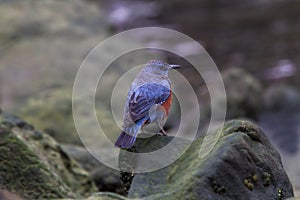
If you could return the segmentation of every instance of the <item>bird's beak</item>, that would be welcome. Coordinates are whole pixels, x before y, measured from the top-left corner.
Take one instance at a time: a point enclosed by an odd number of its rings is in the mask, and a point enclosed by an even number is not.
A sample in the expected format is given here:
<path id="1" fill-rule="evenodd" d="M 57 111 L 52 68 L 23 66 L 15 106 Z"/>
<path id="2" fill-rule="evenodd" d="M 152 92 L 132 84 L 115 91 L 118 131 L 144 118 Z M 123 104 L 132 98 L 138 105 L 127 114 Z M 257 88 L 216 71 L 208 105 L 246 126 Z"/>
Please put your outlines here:
<path id="1" fill-rule="evenodd" d="M 177 69 L 181 67 L 180 65 L 170 65 L 169 69 L 170 68 L 173 69 Z"/>

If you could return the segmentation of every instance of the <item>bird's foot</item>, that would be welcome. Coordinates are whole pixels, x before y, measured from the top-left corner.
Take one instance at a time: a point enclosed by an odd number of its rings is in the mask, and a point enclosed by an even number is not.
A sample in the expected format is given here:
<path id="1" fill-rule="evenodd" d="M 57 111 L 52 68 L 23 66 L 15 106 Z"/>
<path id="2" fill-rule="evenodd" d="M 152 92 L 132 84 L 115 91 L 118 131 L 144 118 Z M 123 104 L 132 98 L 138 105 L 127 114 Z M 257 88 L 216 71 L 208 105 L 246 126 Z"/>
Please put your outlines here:
<path id="1" fill-rule="evenodd" d="M 157 132 L 156 135 L 159 136 L 164 136 L 161 132 Z"/>
<path id="2" fill-rule="evenodd" d="M 162 129 L 158 132 L 158 136 L 159 135 L 167 136 L 167 134 L 164 129 Z"/>

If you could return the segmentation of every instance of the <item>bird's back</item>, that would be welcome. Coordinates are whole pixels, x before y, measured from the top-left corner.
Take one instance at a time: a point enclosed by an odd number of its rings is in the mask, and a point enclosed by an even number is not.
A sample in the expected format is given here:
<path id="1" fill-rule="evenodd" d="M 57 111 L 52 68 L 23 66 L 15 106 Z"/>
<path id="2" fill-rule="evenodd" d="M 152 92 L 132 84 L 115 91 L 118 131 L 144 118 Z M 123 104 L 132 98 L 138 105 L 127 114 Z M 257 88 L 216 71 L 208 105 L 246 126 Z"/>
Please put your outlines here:
<path id="1" fill-rule="evenodd" d="M 146 71 L 141 71 L 135 78 L 131 85 L 130 89 L 127 96 L 126 102 L 124 108 L 124 117 L 123 115 L 124 124 L 123 126 L 125 127 L 133 123 L 135 123 L 131 120 L 131 116 L 129 110 L 129 102 L 131 97 L 134 92 L 135 91 L 141 87 L 148 84 L 159 85 L 169 90 L 171 95 L 171 85 L 168 76 L 163 76 L 155 74 L 144 72 Z M 164 108 L 168 110 L 170 109 L 171 103 L 172 98 L 170 98 L 165 104 Z"/>
<path id="2" fill-rule="evenodd" d="M 179 65 L 170 65 L 166 63 L 159 61 L 149 61 L 133 81 L 129 90 L 124 108 L 124 119 L 123 130 L 117 140 L 115 145 L 121 148 L 130 148 L 134 143 L 138 133 L 139 129 L 144 125 L 149 123 L 156 122 L 162 130 L 164 134 L 166 134 L 162 127 L 162 120 L 165 120 L 168 115 L 169 110 L 171 106 L 172 98 L 171 84 L 168 76 L 168 72 L 170 68 L 176 67 Z"/>

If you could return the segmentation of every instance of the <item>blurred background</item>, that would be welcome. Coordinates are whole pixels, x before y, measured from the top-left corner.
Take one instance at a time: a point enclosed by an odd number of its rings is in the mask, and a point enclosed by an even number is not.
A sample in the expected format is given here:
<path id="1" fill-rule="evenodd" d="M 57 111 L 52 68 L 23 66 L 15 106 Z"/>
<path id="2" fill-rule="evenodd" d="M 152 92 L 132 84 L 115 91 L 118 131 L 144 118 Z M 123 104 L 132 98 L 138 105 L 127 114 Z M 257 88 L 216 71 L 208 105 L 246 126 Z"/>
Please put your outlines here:
<path id="1" fill-rule="evenodd" d="M 61 143 L 77 145 L 81 144 L 77 136 L 72 116 L 72 88 L 75 76 L 83 60 L 97 44 L 112 35 L 131 28 L 150 26 L 156 26 L 170 28 L 186 34 L 199 42 L 208 52 L 222 73 L 227 93 L 227 119 L 246 118 L 254 121 L 261 126 L 280 153 L 286 170 L 296 189 L 300 190 L 300 71 L 300 0 L 260 0 L 248 1 L 226 0 L 159 0 L 50 0 L 37 1 L 33 0 L 0 0 L 0 106 L 3 111 L 13 113 L 22 117 L 37 128 L 51 135 Z M 106 128 L 117 135 L 120 130 L 111 119 L 110 104 L 102 96 L 97 96 L 97 114 Z M 199 83 L 193 85 L 204 108 L 204 112 L 209 112 L 209 101 L 207 90 L 200 76 L 195 75 L 189 66 L 179 72 L 190 77 L 190 82 Z M 119 66 L 108 72 L 104 82 L 108 82 L 124 73 L 124 68 Z M 130 65 L 144 59 L 144 54 L 137 53 L 134 57 L 124 58 L 122 62 Z M 167 54 L 161 54 L 161 58 L 173 63 L 186 65 L 184 61 Z M 182 44 L 177 48 L 181 47 L 187 56 L 193 56 L 193 45 Z M 107 54 L 123 45 L 131 45 L 128 41 L 112 45 Z M 137 35 L 136 40 L 142 42 L 149 40 L 150 35 Z M 108 56 L 104 54 L 94 61 L 99 63 Z M 171 130 L 174 123 L 170 119 L 166 126 Z M 205 121 L 209 115 L 204 113 L 202 126 L 205 127 Z"/>

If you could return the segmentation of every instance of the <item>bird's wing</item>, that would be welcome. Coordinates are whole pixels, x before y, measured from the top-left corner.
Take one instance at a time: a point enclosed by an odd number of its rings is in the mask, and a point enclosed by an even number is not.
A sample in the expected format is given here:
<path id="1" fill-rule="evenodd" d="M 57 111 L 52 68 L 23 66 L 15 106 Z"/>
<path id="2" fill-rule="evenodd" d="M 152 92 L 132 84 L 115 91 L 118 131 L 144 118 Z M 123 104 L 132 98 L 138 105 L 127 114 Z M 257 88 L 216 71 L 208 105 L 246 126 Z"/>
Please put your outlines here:
<path id="1" fill-rule="evenodd" d="M 135 123 L 144 117 L 149 115 L 149 111 L 152 106 L 156 104 L 160 104 L 160 105 L 165 102 L 169 98 L 170 94 L 170 89 L 162 85 L 154 83 L 149 83 L 151 84 L 146 84 L 141 86 L 134 91 L 131 96 L 129 102 L 129 111 L 131 118 Z"/>

